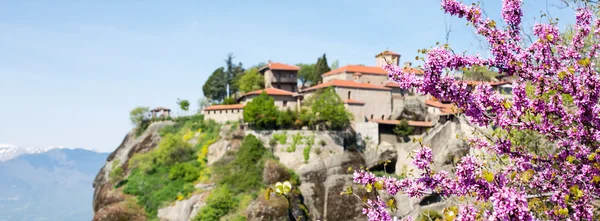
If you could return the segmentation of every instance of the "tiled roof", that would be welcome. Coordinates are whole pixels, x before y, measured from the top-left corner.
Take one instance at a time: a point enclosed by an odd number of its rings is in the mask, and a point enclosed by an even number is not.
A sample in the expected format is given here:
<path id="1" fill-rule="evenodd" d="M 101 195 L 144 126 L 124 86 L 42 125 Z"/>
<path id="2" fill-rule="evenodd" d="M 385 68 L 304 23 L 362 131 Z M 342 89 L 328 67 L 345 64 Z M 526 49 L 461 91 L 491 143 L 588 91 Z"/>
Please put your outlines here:
<path id="1" fill-rule="evenodd" d="M 242 109 L 244 108 L 244 104 L 235 104 L 231 105 L 212 105 L 205 108 L 204 111 L 215 110 L 221 110 L 238 109 Z"/>
<path id="2" fill-rule="evenodd" d="M 407 121 L 409 126 L 420 127 L 433 127 L 433 122 L 421 121 L 415 121 L 409 120 Z M 379 120 L 373 119 L 369 121 L 375 122 L 379 124 L 397 125 L 400 124 L 400 120 Z"/>
<path id="3" fill-rule="evenodd" d="M 354 65 L 347 65 L 328 72 L 322 75 L 323 77 L 337 74 L 342 73 L 354 73 L 358 72 L 362 74 L 383 75 L 388 75 L 388 72 L 381 67 L 374 66 Z M 410 67 L 404 67 L 404 70 L 418 75 L 423 74 L 422 70 Z"/>
<path id="4" fill-rule="evenodd" d="M 267 94 L 268 95 L 272 95 L 289 96 L 293 96 L 296 94 L 289 91 L 273 88 L 268 88 L 266 89 L 262 89 L 251 92 L 249 92 L 243 95 L 242 97 L 250 95 L 260 95 L 264 90 Z"/>
<path id="5" fill-rule="evenodd" d="M 391 87 L 400 88 L 400 87 L 397 83 L 393 82 L 389 82 L 384 85 L 387 87 Z"/>
<path id="6" fill-rule="evenodd" d="M 276 62 L 269 62 L 269 63 L 260 69 L 260 71 L 263 71 L 265 69 L 277 70 L 290 71 L 297 71 L 301 68 L 299 67 Z"/>
<path id="7" fill-rule="evenodd" d="M 317 85 L 306 89 L 303 91 L 308 91 L 327 87 L 332 86 L 336 87 L 355 88 L 365 89 L 382 90 L 390 90 L 392 89 L 383 86 L 365 83 L 361 83 L 352 81 L 344 80 L 336 80 L 338 79 L 320 84 Z"/>
<path id="8" fill-rule="evenodd" d="M 445 104 L 441 102 L 436 100 L 436 101 L 430 99 L 425 101 L 425 104 L 430 106 L 442 109 L 445 109 L 454 107 L 454 104 Z"/>
<path id="9" fill-rule="evenodd" d="M 376 55 L 376 56 L 383 55 L 399 55 L 398 53 L 388 50 L 386 50 L 382 52 Z"/>
<path id="10" fill-rule="evenodd" d="M 363 105 L 366 103 L 364 102 L 356 100 L 348 99 L 346 100 L 345 100 L 342 102 L 349 104 L 354 104 Z"/>
<path id="11" fill-rule="evenodd" d="M 491 86 L 495 86 L 508 84 L 512 84 L 511 82 L 507 81 L 494 82 L 478 81 L 456 81 L 459 82 L 463 82 L 470 86 L 478 85 L 486 83 L 490 84 Z"/>

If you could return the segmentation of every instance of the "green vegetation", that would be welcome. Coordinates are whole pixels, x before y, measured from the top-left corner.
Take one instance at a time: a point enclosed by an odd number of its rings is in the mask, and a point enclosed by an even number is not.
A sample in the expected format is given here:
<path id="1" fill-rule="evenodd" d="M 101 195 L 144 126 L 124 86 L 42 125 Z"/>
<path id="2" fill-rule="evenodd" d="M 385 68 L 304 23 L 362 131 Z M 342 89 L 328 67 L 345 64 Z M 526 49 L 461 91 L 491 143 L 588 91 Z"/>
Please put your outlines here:
<path id="1" fill-rule="evenodd" d="M 263 91 L 260 95 L 256 97 L 244 107 L 243 115 L 244 121 L 252 125 L 257 129 L 272 129 L 275 127 L 277 120 L 278 112 L 277 108 L 274 103 L 274 98 L 269 96 Z"/>
<path id="2" fill-rule="evenodd" d="M 270 152 L 265 149 L 261 141 L 252 135 L 245 136 L 245 138 L 239 151 L 235 154 L 235 158 L 229 162 L 221 161 L 215 163 L 214 168 L 213 179 L 217 184 L 217 188 L 211 192 L 207 200 L 208 204 L 200 210 L 194 220 L 219 220 L 225 216 L 230 217 L 234 220 L 245 220 L 245 217 L 241 215 L 251 200 L 256 198 L 260 189 L 266 187 L 262 180 L 262 176 L 265 159 L 274 159 Z"/>
<path id="3" fill-rule="evenodd" d="M 182 100 L 178 98 L 177 102 L 176 102 L 181 110 L 186 111 L 190 110 L 189 109 L 190 104 L 188 100 Z"/>
<path id="4" fill-rule="evenodd" d="M 439 220 L 444 220 L 444 216 L 438 212 L 434 210 L 426 210 L 422 212 L 421 212 L 416 220 L 418 221 L 422 221 Z"/>
<path id="5" fill-rule="evenodd" d="M 241 78 L 244 73 L 244 69 L 242 63 L 235 64 L 233 54 L 229 54 L 225 61 L 225 67 L 221 67 L 216 69 L 211 75 L 208 79 L 203 86 L 203 92 L 205 96 L 213 101 L 223 101 L 227 96 L 227 94 L 233 95 L 238 91 L 238 87 L 236 81 Z M 229 85 L 229 91 L 227 91 L 227 85 Z"/>
<path id="6" fill-rule="evenodd" d="M 398 137 L 405 138 L 412 134 L 414 130 L 414 127 L 409 126 L 407 121 L 404 119 L 402 119 L 398 125 L 393 129 L 393 131 Z"/>
<path id="7" fill-rule="evenodd" d="M 164 127 L 160 132 L 162 138 L 156 149 L 147 152 L 134 155 L 129 162 L 131 173 L 123 182 L 123 192 L 137 197 L 138 204 L 145 209 L 147 216 L 151 219 L 156 217 L 157 209 L 167 203 L 187 197 L 195 191 L 194 182 L 208 179 L 210 172 L 205 163 L 209 145 L 213 143 L 218 139 L 219 125 L 213 121 L 204 121 L 201 115 L 186 117 L 176 118 L 174 125 Z M 188 139 L 197 139 L 195 147 L 185 141 L 184 137 Z M 200 135 L 195 137 L 196 132 Z"/>
<path id="8" fill-rule="evenodd" d="M 300 63 L 295 65 L 301 68 L 298 72 L 298 80 L 300 80 L 302 88 L 303 87 L 305 87 L 309 85 L 315 85 L 318 80 L 318 76 L 315 75 L 315 64 L 304 64 Z M 315 81 L 315 84 L 311 83 Z"/>
<path id="9" fill-rule="evenodd" d="M 331 71 L 327 61 L 326 54 L 323 54 L 323 56 L 319 58 L 318 59 L 316 64 L 315 65 L 314 70 L 314 74 L 316 77 L 315 81 L 314 81 L 310 84 L 315 85 L 319 82 L 323 80 L 322 79 L 321 75 L 327 72 Z"/>
<path id="10" fill-rule="evenodd" d="M 322 147 L 325 147 L 327 143 L 323 140 L 320 140 L 319 143 Z"/>
<path id="11" fill-rule="evenodd" d="M 234 210 L 238 202 L 238 200 L 231 192 L 229 188 L 225 185 L 217 188 L 211 192 L 206 201 L 207 203 L 198 213 L 194 220 L 197 221 L 219 221 L 221 217 L 225 216 L 227 214 L 231 211 Z"/>
<path id="12" fill-rule="evenodd" d="M 280 143 L 278 144 L 285 145 L 287 141 L 287 133 L 285 132 L 280 132 L 282 133 L 277 133 L 273 134 L 273 139 L 277 141 L 278 142 Z"/>
<path id="13" fill-rule="evenodd" d="M 136 136 L 138 136 L 145 131 L 145 130 L 150 124 L 150 112 L 149 107 L 137 107 L 130 111 L 130 120 L 132 124 L 136 127 L 135 132 Z"/>
<path id="14" fill-rule="evenodd" d="M 302 142 L 303 136 L 299 133 L 295 133 L 297 134 L 292 135 L 292 144 L 285 150 L 288 152 L 295 152 L 297 145 L 302 144 Z"/>
<path id="15" fill-rule="evenodd" d="M 114 161 L 113 162 L 111 165 L 112 170 L 109 175 L 110 181 L 112 185 L 117 185 L 117 183 L 124 179 L 124 175 L 125 175 L 122 167 L 120 165 L 119 167 L 120 161 L 118 159 Z"/>
<path id="16" fill-rule="evenodd" d="M 311 110 L 314 116 L 311 125 L 317 125 L 321 126 L 326 129 L 338 130 L 346 128 L 349 126 L 352 115 L 346 110 L 342 101 L 332 87 L 328 87 L 323 90 L 319 93 L 315 95 L 316 97 L 314 101 L 311 105 Z"/>
<path id="17" fill-rule="evenodd" d="M 224 99 L 221 104 L 226 105 L 230 105 L 239 103 L 236 101 L 238 100 L 233 97 L 228 97 Z"/>
<path id="18" fill-rule="evenodd" d="M 242 76 L 239 81 L 236 82 L 238 86 L 240 91 L 244 93 L 255 91 L 264 88 L 264 78 L 259 72 L 259 68 L 261 67 L 254 67 L 245 71 L 245 72 Z"/>
<path id="19" fill-rule="evenodd" d="M 303 154 L 305 163 L 308 163 L 308 161 L 310 157 L 310 152 L 314 143 L 315 136 L 314 135 L 310 135 L 312 136 L 305 137 L 305 143 L 306 145 L 303 150 Z"/>

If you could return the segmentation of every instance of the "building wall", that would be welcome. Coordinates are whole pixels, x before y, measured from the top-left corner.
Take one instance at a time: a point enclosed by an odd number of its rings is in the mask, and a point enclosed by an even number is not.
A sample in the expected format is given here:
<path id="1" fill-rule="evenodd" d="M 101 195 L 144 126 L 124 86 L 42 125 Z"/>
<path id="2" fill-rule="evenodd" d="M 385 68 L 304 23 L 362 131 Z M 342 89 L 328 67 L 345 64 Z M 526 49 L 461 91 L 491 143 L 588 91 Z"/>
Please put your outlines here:
<path id="1" fill-rule="evenodd" d="M 328 82 L 334 80 L 354 80 L 353 75 L 353 73 L 349 73 L 343 72 L 341 73 L 340 73 L 323 77 L 323 81 L 322 83 Z"/>
<path id="2" fill-rule="evenodd" d="M 355 122 L 364 122 L 364 105 L 352 104 L 345 104 L 345 106 L 348 112 L 352 113 L 354 119 L 352 120 Z"/>
<path id="3" fill-rule="evenodd" d="M 273 72 L 269 69 L 268 69 L 263 73 L 264 77 L 265 88 L 271 88 L 272 86 L 273 77 L 274 79 Z"/>
<path id="4" fill-rule="evenodd" d="M 400 56 L 396 55 L 380 55 L 376 57 L 376 65 L 378 66 L 382 66 L 387 65 L 387 62 L 389 62 L 396 65 L 397 67 L 399 64 Z"/>
<path id="5" fill-rule="evenodd" d="M 276 88 L 292 92 L 298 92 L 297 81 L 297 71 L 274 71 L 270 69 L 266 69 L 264 73 L 265 88 Z"/>
<path id="6" fill-rule="evenodd" d="M 367 83 L 377 85 L 385 85 L 388 81 L 388 76 L 386 75 L 381 75 L 365 74 L 363 73 L 361 77 L 361 82 L 363 83 Z"/>
<path id="7" fill-rule="evenodd" d="M 277 106 L 279 110 L 288 110 L 286 109 L 295 110 L 297 107 L 297 99 L 296 97 L 288 96 L 273 96 L 269 95 L 274 98 L 275 102 L 274 101 L 276 108 Z M 241 99 L 240 103 L 245 104 L 246 104 L 259 95 L 249 95 Z"/>
<path id="8" fill-rule="evenodd" d="M 336 87 L 335 90 L 342 100 L 351 99 L 361 101 L 366 103 L 363 107 L 363 113 L 366 118 L 371 120 L 371 115 L 373 115 L 373 119 L 382 119 L 382 115 L 384 119 L 388 119 L 392 112 L 391 95 L 391 91 L 379 90 L 362 89 L 352 88 L 346 88 Z M 359 119 L 364 120 L 364 118 L 359 118 L 355 116 L 355 121 Z M 350 91 L 350 98 L 348 98 L 348 94 Z"/>
<path id="9" fill-rule="evenodd" d="M 207 119 L 212 119 L 220 123 L 224 123 L 228 121 L 238 121 L 243 119 L 243 109 L 232 109 L 228 110 L 205 110 L 204 113 L 204 118 Z"/>

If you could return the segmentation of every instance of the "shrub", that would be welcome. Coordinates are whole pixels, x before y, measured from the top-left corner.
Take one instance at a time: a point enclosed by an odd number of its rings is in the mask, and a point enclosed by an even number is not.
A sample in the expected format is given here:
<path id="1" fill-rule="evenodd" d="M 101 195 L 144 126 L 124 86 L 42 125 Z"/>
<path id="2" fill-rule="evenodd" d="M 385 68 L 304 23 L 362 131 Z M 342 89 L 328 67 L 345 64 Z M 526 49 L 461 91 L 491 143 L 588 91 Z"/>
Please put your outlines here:
<path id="1" fill-rule="evenodd" d="M 322 147 L 325 147 L 327 143 L 323 140 L 320 140 L 319 143 Z"/>
<path id="2" fill-rule="evenodd" d="M 238 204 L 237 200 L 232 193 L 228 187 L 229 186 L 224 185 L 213 190 L 209 195 L 206 201 L 208 203 L 203 207 L 201 208 L 197 216 L 193 219 L 196 221 L 219 221 L 222 216 L 224 216 L 231 211 L 235 209 L 236 205 Z"/>
<path id="3" fill-rule="evenodd" d="M 157 157 L 156 162 L 161 165 L 172 165 L 178 162 L 184 162 L 191 159 L 194 151 L 189 143 L 185 142 L 182 138 L 177 136 L 173 134 L 170 134 L 162 138 L 156 150 L 157 153 L 156 156 Z"/>
<path id="4" fill-rule="evenodd" d="M 246 104 L 244 108 L 243 115 L 244 121 L 252 125 L 257 129 L 270 129 L 275 128 L 277 122 L 278 112 L 277 108 L 274 103 L 274 98 L 267 95 L 265 91 L 260 95 L 252 99 L 252 101 Z"/>
<path id="5" fill-rule="evenodd" d="M 351 115 L 346 109 L 342 101 L 332 87 L 327 87 L 329 88 L 324 89 L 322 93 L 314 96 L 317 96 L 311 106 L 311 109 L 314 114 L 316 124 L 321 125 L 328 129 L 337 130 L 343 129 L 350 125 L 350 121 Z"/>
<path id="6" fill-rule="evenodd" d="M 402 137 L 406 137 L 413 134 L 414 128 L 414 127 L 409 126 L 407 121 L 404 119 L 402 119 L 398 125 L 393 129 L 393 131 L 397 136 Z"/>
<path id="7" fill-rule="evenodd" d="M 247 135 L 243 141 L 240 149 L 236 154 L 235 158 L 228 164 L 221 166 L 215 166 L 215 174 L 222 176 L 219 181 L 219 184 L 224 185 L 228 185 L 233 193 L 238 193 L 254 189 L 261 187 L 262 183 L 263 162 L 262 161 L 263 157 L 267 152 L 259 139 L 252 135 Z"/>
<path id="8" fill-rule="evenodd" d="M 169 172 L 169 179 L 174 180 L 178 179 L 182 179 L 187 182 L 192 182 L 196 180 L 200 175 L 200 168 L 191 164 L 192 163 L 178 163 L 171 167 L 171 168 Z"/>
<path id="9" fill-rule="evenodd" d="M 281 132 L 283 133 L 277 133 L 273 134 L 273 139 L 278 141 L 280 145 L 285 145 L 287 141 L 287 133 L 285 132 Z"/>
<path id="10" fill-rule="evenodd" d="M 308 162 L 310 155 L 310 151 L 312 147 L 312 145 L 307 145 L 303 150 L 303 154 L 305 163 L 309 163 Z"/>
<path id="11" fill-rule="evenodd" d="M 292 144 L 288 147 L 286 151 L 289 152 L 295 152 L 296 149 L 298 144 L 302 144 L 302 142 L 303 136 L 299 133 L 297 133 L 292 136 Z"/>
<path id="12" fill-rule="evenodd" d="M 150 112 L 149 107 L 140 107 L 138 106 L 130 111 L 130 120 L 133 125 L 138 126 L 144 121 L 149 120 L 150 114 Z"/>
<path id="13" fill-rule="evenodd" d="M 116 185 L 119 181 L 123 180 L 124 176 L 124 172 L 122 167 L 120 165 L 119 167 L 120 161 L 118 159 L 114 161 L 113 162 L 111 166 L 112 170 L 109 175 L 110 181 L 112 185 Z"/>
<path id="14" fill-rule="evenodd" d="M 271 140 L 270 138 L 269 145 L 272 149 L 273 148 L 277 145 L 277 140 L 273 138 Z"/>
<path id="15" fill-rule="evenodd" d="M 289 128 L 294 124 L 296 116 L 292 111 L 288 109 L 287 111 L 278 111 L 277 119 L 277 123 L 276 123 L 278 128 Z"/>

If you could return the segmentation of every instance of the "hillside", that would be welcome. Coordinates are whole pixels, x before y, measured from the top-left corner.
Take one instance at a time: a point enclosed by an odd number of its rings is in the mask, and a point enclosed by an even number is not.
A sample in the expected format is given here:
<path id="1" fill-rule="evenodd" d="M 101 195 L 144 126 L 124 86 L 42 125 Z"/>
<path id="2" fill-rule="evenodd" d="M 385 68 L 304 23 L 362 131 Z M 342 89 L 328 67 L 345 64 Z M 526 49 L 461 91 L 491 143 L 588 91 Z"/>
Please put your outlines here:
<path id="1" fill-rule="evenodd" d="M 94 180 L 94 220 L 223 220 L 333 220 L 363 220 L 361 199 L 341 194 L 352 182 L 352 174 L 347 168 L 370 168 L 373 172 L 399 176 L 414 167 L 406 159 L 415 143 L 385 143 L 364 145 L 363 141 L 357 140 L 352 130 L 335 131 L 287 130 L 278 131 L 242 129 L 237 123 L 218 124 L 213 121 L 204 121 L 202 115 L 152 123 L 143 133 L 136 135 L 135 128 L 126 136 L 122 143 L 109 157 L 106 164 Z M 425 142 L 446 142 L 447 146 L 434 151 L 436 164 L 443 166 L 451 164 L 447 159 L 464 155 L 466 151 L 455 135 L 464 125 L 457 121 L 440 124 L 424 137 Z M 400 210 L 396 212 L 401 216 L 409 215 L 416 218 L 422 210 L 444 208 L 435 200 L 411 201 L 397 195 Z M 273 195 L 268 199 L 264 198 L 266 189 L 286 180 L 292 183 L 289 208 L 284 198 Z M 362 189 L 356 189 L 356 193 L 367 193 Z"/>
<path id="2" fill-rule="evenodd" d="M 93 212 L 89 202 L 92 200 L 92 183 L 94 175 L 100 170 L 109 153 L 101 153 L 80 149 L 56 148 L 39 148 L 35 151 L 23 148 L 15 149 L 3 148 L 8 152 L 20 154 L 5 158 L 7 160 L 0 163 L 0 220 L 41 220 L 63 220 L 70 221 L 87 220 L 92 218 Z"/>

